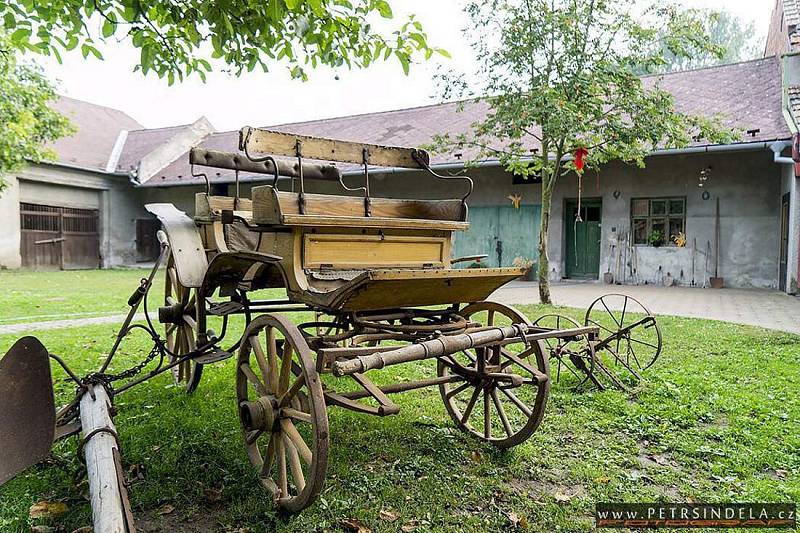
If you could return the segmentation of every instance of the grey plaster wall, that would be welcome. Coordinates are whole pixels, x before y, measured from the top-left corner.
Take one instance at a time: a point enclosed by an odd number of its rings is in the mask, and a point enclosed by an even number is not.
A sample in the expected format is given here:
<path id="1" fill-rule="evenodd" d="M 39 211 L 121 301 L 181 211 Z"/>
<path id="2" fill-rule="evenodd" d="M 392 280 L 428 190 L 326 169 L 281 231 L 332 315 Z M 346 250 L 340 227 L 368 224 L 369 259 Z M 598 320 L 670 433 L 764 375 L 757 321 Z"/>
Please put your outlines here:
<path id="1" fill-rule="evenodd" d="M 778 275 L 780 225 L 779 216 L 783 169 L 772 161 L 772 151 L 751 152 L 649 157 L 645 170 L 620 163 L 610 164 L 598 173 L 590 172 L 583 178 L 583 197 L 602 199 L 601 273 L 614 268 L 610 242 L 627 239 L 630 233 L 630 207 L 632 197 L 686 197 L 687 205 L 686 233 L 688 240 L 687 248 L 636 246 L 623 263 L 628 263 L 626 283 L 659 283 L 670 273 L 679 284 L 690 285 L 692 280 L 692 243 L 697 242 L 694 279 L 701 286 L 704 278 L 714 274 L 715 199 L 720 199 L 720 256 L 719 273 L 730 287 L 776 288 Z M 499 169 L 483 168 L 469 171 L 475 182 L 475 189 L 469 205 L 502 205 L 510 203 L 509 194 L 521 195 L 524 203 L 540 203 L 540 186 L 534 184 L 514 185 L 510 175 Z M 374 193 L 385 196 L 442 198 L 457 196 L 458 185 L 414 173 L 396 173 L 372 180 Z M 565 250 L 564 214 L 566 201 L 577 197 L 577 176 L 571 175 L 561 179 L 554 192 L 550 233 L 551 279 L 561 279 L 565 272 Z M 703 188 L 698 187 L 700 170 L 712 166 L 711 177 Z M 800 209 L 793 210 L 796 216 L 792 241 L 796 245 L 800 231 Z M 706 250 L 710 242 L 712 252 L 708 262 L 710 272 L 704 273 Z M 709 191 L 710 199 L 702 200 L 703 190 Z"/>

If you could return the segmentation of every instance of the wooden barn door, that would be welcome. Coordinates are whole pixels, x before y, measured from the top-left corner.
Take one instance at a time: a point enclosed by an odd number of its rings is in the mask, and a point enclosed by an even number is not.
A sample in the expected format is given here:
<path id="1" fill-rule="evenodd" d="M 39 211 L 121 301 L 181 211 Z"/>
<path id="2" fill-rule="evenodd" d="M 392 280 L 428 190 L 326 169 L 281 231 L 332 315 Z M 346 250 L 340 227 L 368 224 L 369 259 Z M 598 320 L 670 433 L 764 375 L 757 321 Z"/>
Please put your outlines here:
<path id="1" fill-rule="evenodd" d="M 23 267 L 46 270 L 51 269 L 85 269 L 100 268 L 100 254 L 99 215 L 98 210 L 51 206 L 27 203 L 20 203 L 21 221 L 21 254 Z"/>

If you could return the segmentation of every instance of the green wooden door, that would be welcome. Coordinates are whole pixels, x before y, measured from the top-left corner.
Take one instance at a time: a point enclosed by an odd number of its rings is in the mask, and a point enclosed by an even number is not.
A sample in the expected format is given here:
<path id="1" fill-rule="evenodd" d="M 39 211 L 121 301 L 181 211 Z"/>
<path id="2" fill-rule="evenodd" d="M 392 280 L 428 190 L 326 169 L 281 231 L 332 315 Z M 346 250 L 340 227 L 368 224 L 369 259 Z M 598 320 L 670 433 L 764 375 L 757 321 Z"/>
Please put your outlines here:
<path id="1" fill-rule="evenodd" d="M 456 233 L 453 256 L 458 257 L 481 254 L 489 254 L 481 263 L 488 267 L 511 266 L 515 257 L 523 257 L 536 260 L 540 223 L 540 205 L 524 205 L 515 210 L 512 206 L 484 206 L 470 207 L 469 212 L 470 229 L 466 232 Z M 460 267 L 469 266 L 461 263 Z"/>
<path id="2" fill-rule="evenodd" d="M 602 207 L 599 200 L 581 202 L 581 220 L 576 223 L 577 211 L 577 202 L 567 201 L 565 219 L 566 251 L 566 277 L 574 279 L 595 279 L 599 278 L 601 233 L 601 217 Z"/>

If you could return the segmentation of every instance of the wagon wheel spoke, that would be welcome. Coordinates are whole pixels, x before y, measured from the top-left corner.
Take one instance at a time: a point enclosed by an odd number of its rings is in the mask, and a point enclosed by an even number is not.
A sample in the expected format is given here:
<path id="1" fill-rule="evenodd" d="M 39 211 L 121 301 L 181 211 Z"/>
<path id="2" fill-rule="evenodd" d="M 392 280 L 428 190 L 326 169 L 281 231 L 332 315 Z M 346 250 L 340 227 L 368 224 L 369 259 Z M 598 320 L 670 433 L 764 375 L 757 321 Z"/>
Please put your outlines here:
<path id="1" fill-rule="evenodd" d="M 512 401 L 512 403 L 527 416 L 531 416 L 532 412 L 531 408 L 522 402 L 513 392 L 509 390 L 505 387 L 498 387 L 500 391 Z"/>
<path id="2" fill-rule="evenodd" d="M 313 455 L 309 447 L 292 422 L 286 418 L 282 418 L 280 424 L 283 432 L 294 445 L 303 461 L 307 464 L 311 463 Z"/>
<path id="3" fill-rule="evenodd" d="M 266 455 L 263 459 L 262 464 L 260 471 L 260 478 L 268 478 L 270 475 L 272 464 L 275 458 L 275 434 L 271 434 L 267 447 L 266 451 Z"/>
<path id="4" fill-rule="evenodd" d="M 288 453 L 290 468 L 293 480 L 298 490 L 301 491 L 305 488 L 305 478 L 297 449 L 293 442 L 283 433 L 284 441 L 284 446 Z"/>
<path id="5" fill-rule="evenodd" d="M 496 409 L 500 418 L 502 424 L 507 436 L 511 436 L 513 433 L 511 426 L 504 408 L 503 407 L 497 394 L 496 388 L 493 388 L 491 392 L 491 396 Z"/>
<path id="6" fill-rule="evenodd" d="M 277 457 L 278 477 L 278 486 L 281 492 L 281 498 L 285 498 L 289 497 L 288 483 L 287 466 L 284 442 L 280 437 L 279 432 L 275 437 L 275 452 Z"/>
<path id="7" fill-rule="evenodd" d="M 243 363 L 239 366 L 240 370 L 245 376 L 247 380 L 253 387 L 258 394 L 262 396 L 266 396 L 268 392 L 267 388 L 265 386 L 258 377 L 252 369 L 248 363 Z"/>
<path id="8" fill-rule="evenodd" d="M 289 380 L 293 361 L 292 356 L 292 348 L 289 343 L 285 342 L 283 348 L 282 358 L 277 393 L 282 394 L 286 392 L 288 388 Z"/>
<path id="9" fill-rule="evenodd" d="M 446 393 L 447 398 L 449 399 L 457 395 L 465 390 L 471 386 L 472 386 L 472 384 L 468 382 L 464 383 L 458 387 L 451 390 Z"/>
<path id="10" fill-rule="evenodd" d="M 269 365 L 268 366 L 267 358 L 257 336 L 252 336 L 248 340 L 253 350 L 253 352 L 262 376 L 265 381 L 266 385 L 264 388 L 265 391 L 274 392 L 273 388 L 276 382 L 270 379 L 271 375 Z"/>
<path id="11" fill-rule="evenodd" d="M 310 414 L 293 408 L 285 407 L 282 411 L 286 416 L 295 420 L 312 424 L 313 420 Z"/>
<path id="12" fill-rule="evenodd" d="M 465 410 L 464 411 L 461 418 L 461 423 L 465 424 L 469 418 L 476 403 L 479 397 L 481 390 L 479 387 L 475 387 L 474 391 Z"/>
<path id="13" fill-rule="evenodd" d="M 629 337 L 628 339 L 629 341 L 644 345 L 645 346 L 658 350 L 658 346 L 655 345 L 648 342 L 637 339 L 633 337 Z"/>
<path id="14" fill-rule="evenodd" d="M 279 406 L 283 407 L 287 406 L 292 399 L 302 389 L 305 384 L 305 377 L 301 375 L 302 376 L 298 377 L 289 389 L 284 393 L 280 397 L 278 402 Z"/>

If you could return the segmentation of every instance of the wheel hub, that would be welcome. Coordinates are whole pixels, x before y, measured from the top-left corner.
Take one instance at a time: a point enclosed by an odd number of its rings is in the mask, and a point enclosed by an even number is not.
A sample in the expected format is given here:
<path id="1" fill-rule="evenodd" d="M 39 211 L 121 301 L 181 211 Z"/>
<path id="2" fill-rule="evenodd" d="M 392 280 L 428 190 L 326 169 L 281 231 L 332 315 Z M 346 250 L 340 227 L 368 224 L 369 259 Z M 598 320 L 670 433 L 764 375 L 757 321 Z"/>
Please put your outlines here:
<path id="1" fill-rule="evenodd" d="M 270 430 L 275 423 L 277 411 L 277 399 L 271 396 L 264 396 L 253 402 L 247 401 L 243 402 L 240 406 L 240 412 L 241 418 L 245 427 L 248 431 L 261 430 Z"/>

